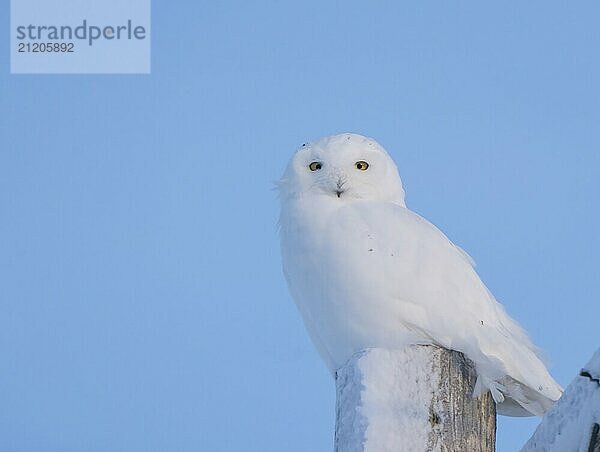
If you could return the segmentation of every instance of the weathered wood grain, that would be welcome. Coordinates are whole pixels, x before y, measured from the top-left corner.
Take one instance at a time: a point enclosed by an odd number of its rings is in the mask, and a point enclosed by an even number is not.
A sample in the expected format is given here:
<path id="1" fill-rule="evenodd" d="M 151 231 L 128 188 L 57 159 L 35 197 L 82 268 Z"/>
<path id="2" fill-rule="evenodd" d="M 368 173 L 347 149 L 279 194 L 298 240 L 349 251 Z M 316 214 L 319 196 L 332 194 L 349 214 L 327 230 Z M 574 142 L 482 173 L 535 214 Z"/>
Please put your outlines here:
<path id="1" fill-rule="evenodd" d="M 495 404 L 489 392 L 477 398 L 470 397 L 477 378 L 472 363 L 460 353 L 433 346 L 412 346 L 397 350 L 369 349 L 358 353 L 337 373 L 336 384 L 337 394 L 335 452 L 444 451 L 494 452 L 495 448 L 496 416 Z"/>

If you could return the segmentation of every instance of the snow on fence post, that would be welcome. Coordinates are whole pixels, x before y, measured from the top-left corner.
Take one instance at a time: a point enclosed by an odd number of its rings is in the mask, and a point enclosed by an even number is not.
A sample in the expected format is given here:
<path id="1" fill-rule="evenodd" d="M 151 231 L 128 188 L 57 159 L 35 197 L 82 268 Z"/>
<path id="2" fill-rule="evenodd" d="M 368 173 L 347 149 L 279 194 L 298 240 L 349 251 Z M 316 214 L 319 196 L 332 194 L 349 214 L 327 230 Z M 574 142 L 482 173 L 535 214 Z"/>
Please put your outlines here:
<path id="1" fill-rule="evenodd" d="M 412 345 L 399 350 L 369 349 L 357 353 L 336 373 L 336 407 L 335 452 L 430 451 L 452 451 L 493 452 L 495 448 L 496 416 L 495 404 L 489 392 L 477 398 L 471 397 L 476 378 L 473 364 L 460 353 L 433 346 Z"/>
<path id="2" fill-rule="evenodd" d="M 533 435 L 521 450 L 521 452 L 600 452 L 600 349 L 598 349 L 591 359 L 565 390 L 562 396 L 544 416 Z"/>

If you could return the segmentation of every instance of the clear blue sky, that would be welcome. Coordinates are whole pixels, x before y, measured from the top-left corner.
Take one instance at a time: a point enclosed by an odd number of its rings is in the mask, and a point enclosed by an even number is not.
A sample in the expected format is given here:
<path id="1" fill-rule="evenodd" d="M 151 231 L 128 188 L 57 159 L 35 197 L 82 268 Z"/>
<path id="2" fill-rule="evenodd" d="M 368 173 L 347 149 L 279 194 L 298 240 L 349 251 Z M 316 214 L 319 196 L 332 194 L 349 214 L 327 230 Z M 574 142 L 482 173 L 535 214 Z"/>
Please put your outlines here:
<path id="1" fill-rule="evenodd" d="M 545 351 L 558 382 L 567 384 L 600 344 L 598 254 L 600 175 L 600 2 L 581 2 L 404 2 L 269 2 L 186 2 L 154 2 L 151 76 L 10 76 L 7 47 L 0 54 L 0 419 L 0 449 L 14 451 L 330 451 L 334 418 L 334 384 L 309 341 L 282 278 L 276 229 L 278 206 L 272 187 L 292 152 L 304 141 L 349 130 L 375 137 L 389 150 L 399 165 L 410 207 L 431 220 L 474 257 L 484 282 Z M 537 419 L 499 420 L 498 451 L 515 451 L 529 436 Z M 8 28 L 7 4 L 0 18 Z"/>

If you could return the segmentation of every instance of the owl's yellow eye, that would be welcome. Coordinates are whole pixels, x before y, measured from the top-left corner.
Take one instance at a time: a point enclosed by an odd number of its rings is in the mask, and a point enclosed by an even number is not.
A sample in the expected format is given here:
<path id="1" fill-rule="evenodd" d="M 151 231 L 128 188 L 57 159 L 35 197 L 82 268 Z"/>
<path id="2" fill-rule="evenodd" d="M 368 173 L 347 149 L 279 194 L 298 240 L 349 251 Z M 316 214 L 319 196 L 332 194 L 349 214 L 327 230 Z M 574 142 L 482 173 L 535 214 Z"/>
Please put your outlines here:
<path id="1" fill-rule="evenodd" d="M 369 168 L 369 164 L 365 161 L 357 161 L 355 164 L 356 169 L 360 170 L 361 171 L 365 171 Z"/>
<path id="2" fill-rule="evenodd" d="M 322 163 L 317 161 L 316 161 L 309 164 L 309 169 L 312 171 L 317 171 L 321 169 L 322 167 Z"/>

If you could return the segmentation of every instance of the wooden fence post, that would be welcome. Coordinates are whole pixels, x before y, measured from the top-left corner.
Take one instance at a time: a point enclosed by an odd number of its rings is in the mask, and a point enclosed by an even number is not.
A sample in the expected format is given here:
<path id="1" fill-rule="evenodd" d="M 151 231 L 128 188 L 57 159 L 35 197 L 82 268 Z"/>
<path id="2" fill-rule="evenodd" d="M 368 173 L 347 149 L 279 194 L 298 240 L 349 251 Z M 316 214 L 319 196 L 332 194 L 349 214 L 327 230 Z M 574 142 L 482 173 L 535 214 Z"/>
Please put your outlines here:
<path id="1" fill-rule="evenodd" d="M 535 432 L 521 450 L 521 452 L 563 452 L 567 451 L 588 452 L 600 452 L 600 349 L 598 349 L 592 358 L 573 380 L 565 390 L 562 396 L 543 417 Z"/>
<path id="2" fill-rule="evenodd" d="M 494 401 L 488 392 L 477 398 L 471 397 L 476 378 L 472 363 L 460 353 L 433 346 L 419 346 L 413 345 L 398 350 L 378 349 L 367 349 L 356 354 L 336 374 L 336 409 L 335 452 L 444 451 L 494 452 L 495 448 L 496 414 Z"/>

